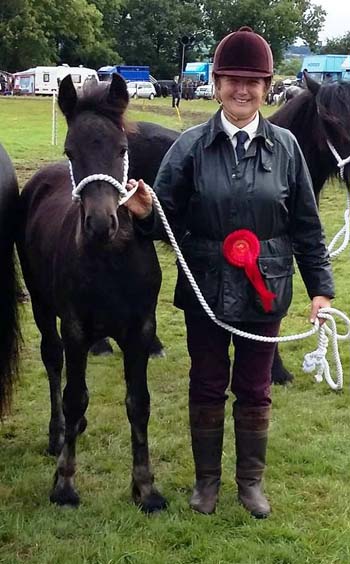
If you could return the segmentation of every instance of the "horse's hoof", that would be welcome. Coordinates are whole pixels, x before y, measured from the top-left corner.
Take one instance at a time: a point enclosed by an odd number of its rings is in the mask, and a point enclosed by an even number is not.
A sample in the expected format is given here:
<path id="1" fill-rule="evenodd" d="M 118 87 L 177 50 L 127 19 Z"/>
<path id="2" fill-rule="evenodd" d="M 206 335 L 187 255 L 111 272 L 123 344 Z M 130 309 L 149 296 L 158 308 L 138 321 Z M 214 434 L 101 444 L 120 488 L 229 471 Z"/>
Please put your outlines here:
<path id="1" fill-rule="evenodd" d="M 113 349 L 108 339 L 102 339 L 98 341 L 90 348 L 90 353 L 94 355 L 95 356 L 109 356 L 113 354 Z"/>
<path id="2" fill-rule="evenodd" d="M 162 343 L 158 337 L 156 334 L 150 346 L 149 353 L 151 358 L 164 358 L 166 355 L 165 350 Z"/>
<path id="3" fill-rule="evenodd" d="M 161 511 L 167 508 L 168 504 L 167 500 L 157 491 L 155 490 L 146 498 L 138 503 L 138 505 L 142 511 L 147 514 L 154 513 Z"/>
<path id="4" fill-rule="evenodd" d="M 284 370 L 280 371 L 272 372 L 272 383 L 277 385 L 281 385 L 284 386 L 293 381 L 294 377 L 291 373 L 284 369 Z"/>
<path id="5" fill-rule="evenodd" d="M 61 487 L 56 485 L 52 491 L 50 495 L 50 502 L 60 506 L 66 506 L 75 508 L 79 506 L 80 500 L 79 496 L 76 490 L 71 487 L 67 485 Z"/>
<path id="6" fill-rule="evenodd" d="M 160 348 L 162 349 L 151 351 L 150 354 L 150 358 L 164 358 L 166 357 L 166 353 L 164 348 Z"/>

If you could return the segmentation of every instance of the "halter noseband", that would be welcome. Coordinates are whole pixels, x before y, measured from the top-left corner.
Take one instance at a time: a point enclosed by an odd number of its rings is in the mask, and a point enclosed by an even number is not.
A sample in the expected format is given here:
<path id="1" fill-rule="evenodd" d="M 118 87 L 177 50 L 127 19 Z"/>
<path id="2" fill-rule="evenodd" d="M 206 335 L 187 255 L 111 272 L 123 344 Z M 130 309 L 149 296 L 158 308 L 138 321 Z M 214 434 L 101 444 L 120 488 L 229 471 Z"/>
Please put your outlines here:
<path id="1" fill-rule="evenodd" d="M 123 179 L 121 184 L 117 179 L 105 174 L 93 174 L 83 178 L 76 186 L 71 160 L 68 161 L 69 165 L 69 169 L 72 186 L 72 200 L 78 202 L 82 200 L 80 194 L 84 187 L 90 183 L 96 181 L 103 181 L 110 184 L 119 191 L 120 195 L 119 206 L 125 204 L 129 198 L 131 198 L 137 190 L 137 186 L 129 191 L 126 188 L 128 177 L 129 164 L 128 153 L 127 151 L 124 156 L 123 167 Z"/>

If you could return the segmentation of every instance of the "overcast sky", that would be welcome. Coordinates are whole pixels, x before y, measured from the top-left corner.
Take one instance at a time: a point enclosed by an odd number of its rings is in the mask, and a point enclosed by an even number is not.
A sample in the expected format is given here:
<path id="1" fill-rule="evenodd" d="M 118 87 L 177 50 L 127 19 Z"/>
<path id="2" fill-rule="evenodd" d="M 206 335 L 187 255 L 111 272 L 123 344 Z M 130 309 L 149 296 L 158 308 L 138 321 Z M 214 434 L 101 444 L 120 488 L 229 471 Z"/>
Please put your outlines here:
<path id="1" fill-rule="evenodd" d="M 339 36 L 341 36 L 350 31 L 350 0 L 313 0 L 313 4 L 321 5 L 326 10 L 327 14 L 323 30 L 322 31 L 319 36 L 321 41 L 325 42 L 328 37 L 330 39 Z"/>

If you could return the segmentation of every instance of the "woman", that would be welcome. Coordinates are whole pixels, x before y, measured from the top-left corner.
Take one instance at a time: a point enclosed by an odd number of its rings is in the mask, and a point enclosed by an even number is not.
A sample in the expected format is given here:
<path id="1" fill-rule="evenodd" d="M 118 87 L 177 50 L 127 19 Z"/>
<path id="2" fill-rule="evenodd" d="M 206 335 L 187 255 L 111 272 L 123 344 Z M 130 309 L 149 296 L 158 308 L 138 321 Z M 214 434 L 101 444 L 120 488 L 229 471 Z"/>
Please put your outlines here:
<path id="1" fill-rule="evenodd" d="M 270 124 L 258 112 L 270 87 L 273 73 L 273 57 L 268 43 L 247 26 L 223 38 L 216 50 L 213 65 L 216 96 L 222 107 L 209 121 L 184 132 L 165 155 L 155 182 L 157 195 L 182 247 L 183 253 L 206 299 L 218 318 L 248 332 L 274 337 L 278 335 L 281 319 L 286 315 L 292 295 L 293 254 L 296 259 L 311 301 L 311 321 L 315 320 L 319 308 L 330 306 L 330 300 L 334 295 L 333 278 L 308 171 L 297 142 L 291 132 Z M 270 507 L 262 488 L 271 407 L 270 388 L 271 370 L 275 344 L 257 342 L 232 335 L 214 324 L 202 310 L 180 266 L 174 304 L 184 310 L 190 359 L 189 411 L 196 482 L 190 504 L 193 509 L 202 513 L 212 513 L 215 509 L 219 492 L 226 392 L 230 376 L 229 346 L 232 338 L 235 350 L 230 389 L 236 397 L 233 409 L 236 449 L 236 478 L 239 502 L 256 518 L 268 517 Z M 144 183 L 140 180 L 137 195 L 129 201 L 130 210 L 135 214 L 137 228 L 145 234 L 159 234 L 159 221 L 152 208 L 151 198 Z M 236 264 L 237 254 L 246 264 Z"/>

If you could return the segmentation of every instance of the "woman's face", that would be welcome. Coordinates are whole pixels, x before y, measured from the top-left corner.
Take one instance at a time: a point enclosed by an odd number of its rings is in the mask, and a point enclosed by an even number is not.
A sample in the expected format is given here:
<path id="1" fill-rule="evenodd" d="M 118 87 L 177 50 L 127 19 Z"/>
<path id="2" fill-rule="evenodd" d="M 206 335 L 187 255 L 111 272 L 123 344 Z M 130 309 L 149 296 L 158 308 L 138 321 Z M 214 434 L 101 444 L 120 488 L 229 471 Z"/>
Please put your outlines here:
<path id="1" fill-rule="evenodd" d="M 221 102 L 226 118 L 238 127 L 243 127 L 249 123 L 255 116 L 257 111 L 264 101 L 268 90 L 267 84 L 263 78 L 222 76 L 216 78 L 215 86 L 217 99 Z"/>

